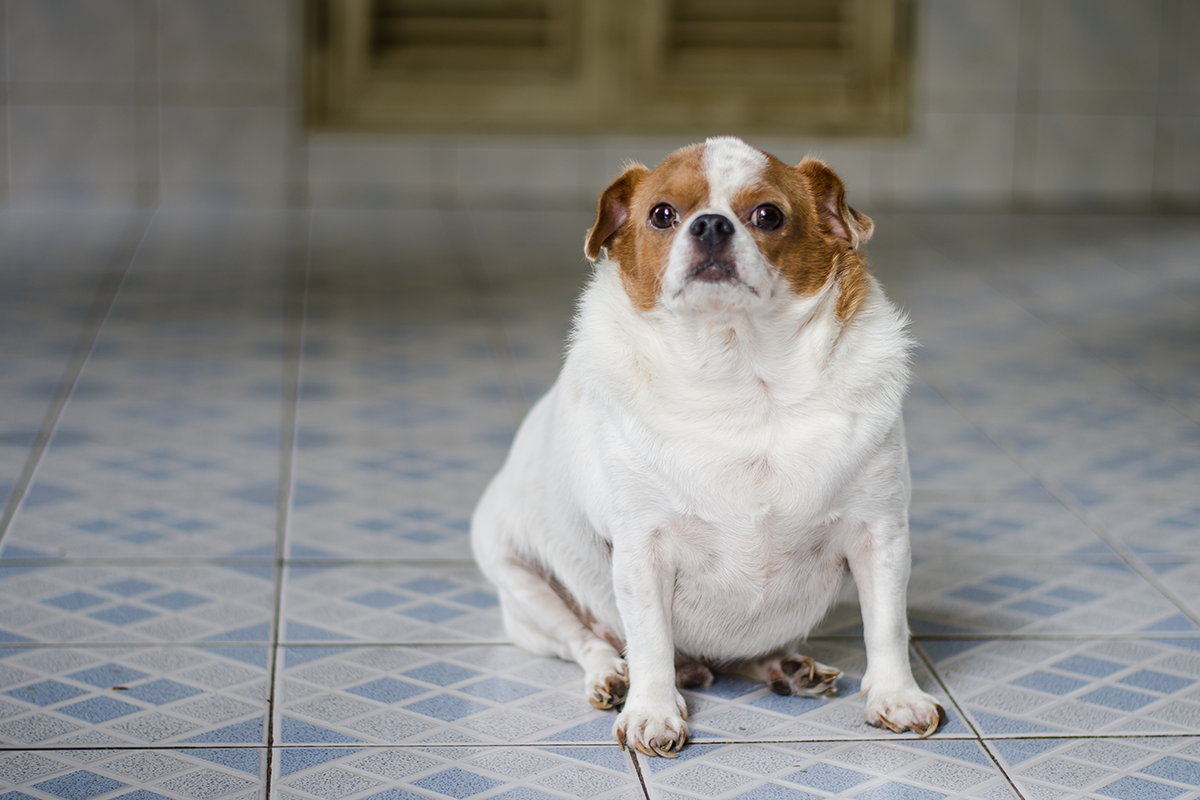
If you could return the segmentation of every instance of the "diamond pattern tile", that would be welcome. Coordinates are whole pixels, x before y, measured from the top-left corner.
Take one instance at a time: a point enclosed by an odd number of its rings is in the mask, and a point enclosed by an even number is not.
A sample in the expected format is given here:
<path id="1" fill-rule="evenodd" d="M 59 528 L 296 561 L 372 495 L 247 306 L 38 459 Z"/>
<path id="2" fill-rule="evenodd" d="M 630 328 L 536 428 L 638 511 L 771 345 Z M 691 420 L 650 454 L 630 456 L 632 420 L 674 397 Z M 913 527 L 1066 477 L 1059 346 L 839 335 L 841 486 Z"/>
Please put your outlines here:
<path id="1" fill-rule="evenodd" d="M 261 646 L 139 646 L 116 648 L 73 647 L 67 648 L 9 647 L 0 651 L 0 680 L 5 707 L 0 724 L 0 745 L 50 747 L 57 745 L 94 742 L 123 747 L 196 739 L 219 744 L 262 743 L 267 697 L 267 650 Z"/>
<path id="2" fill-rule="evenodd" d="M 19 566 L 0 557 L 0 592 L 4 592 L 6 613 L 0 616 L 0 640 L 59 644 L 187 642 L 230 640 L 268 642 L 273 598 L 273 568 L 270 562 L 182 563 L 171 565 L 58 564 L 44 561 L 39 566 Z"/>
<path id="3" fill-rule="evenodd" d="M 332 641 L 393 643 L 448 642 L 506 642 L 495 592 L 473 565 L 414 566 L 405 564 L 361 566 L 297 563 L 290 566 L 285 575 L 283 617 L 285 621 L 284 640 L 290 643 Z"/>

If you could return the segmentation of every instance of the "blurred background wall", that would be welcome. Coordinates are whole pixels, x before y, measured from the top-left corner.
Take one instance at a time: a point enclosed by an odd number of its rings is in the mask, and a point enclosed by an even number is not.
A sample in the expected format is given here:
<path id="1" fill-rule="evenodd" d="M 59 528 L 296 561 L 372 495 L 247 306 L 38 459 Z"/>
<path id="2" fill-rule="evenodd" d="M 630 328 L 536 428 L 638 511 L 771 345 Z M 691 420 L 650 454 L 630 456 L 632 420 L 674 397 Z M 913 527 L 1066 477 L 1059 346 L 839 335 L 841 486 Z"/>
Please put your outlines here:
<path id="1" fill-rule="evenodd" d="M 303 6 L 294 0 L 3 0 L 3 81 L 0 180 L 6 202 L 13 205 L 68 204 L 272 205 L 309 202 L 319 205 L 368 206 L 442 203 L 590 205 L 628 157 L 650 163 L 694 137 L 567 136 L 432 136 L 308 134 L 301 109 Z M 1197 210 L 1200 206 L 1200 0 L 917 0 L 912 129 L 900 138 L 753 137 L 751 142 L 794 162 L 811 151 L 841 172 L 857 205 L 881 209 Z"/>

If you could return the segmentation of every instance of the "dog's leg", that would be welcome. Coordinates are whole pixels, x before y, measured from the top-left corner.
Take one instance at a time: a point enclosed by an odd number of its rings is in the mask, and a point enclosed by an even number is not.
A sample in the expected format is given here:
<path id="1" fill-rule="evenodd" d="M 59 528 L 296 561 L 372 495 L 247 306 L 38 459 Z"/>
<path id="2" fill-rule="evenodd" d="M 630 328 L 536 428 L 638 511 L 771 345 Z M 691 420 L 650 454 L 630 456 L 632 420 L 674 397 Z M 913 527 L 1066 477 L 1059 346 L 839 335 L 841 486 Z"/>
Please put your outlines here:
<path id="1" fill-rule="evenodd" d="M 541 570 L 518 559 L 509 558 L 493 573 L 500 586 L 501 603 L 506 630 L 516 645 L 536 653 L 555 656 L 578 663 L 585 671 L 585 693 L 589 702 L 596 708 L 607 709 L 618 706 L 624 701 L 628 688 L 628 669 L 617 647 L 620 643 L 613 633 L 611 642 L 601 638 L 583 622 L 577 603 L 573 609 L 564 598 L 565 590 Z"/>
<path id="2" fill-rule="evenodd" d="M 911 561 L 907 526 L 881 523 L 864 532 L 860 545 L 847 553 L 850 569 L 857 584 L 863 620 L 868 667 L 862 682 L 862 693 L 866 698 L 865 720 L 869 724 L 899 732 L 911 730 L 925 737 L 933 733 L 945 718 L 945 711 L 936 699 L 920 689 L 913 677 L 908 656 L 909 633 L 906 616 L 906 593 Z"/>
<path id="3" fill-rule="evenodd" d="M 810 657 L 796 654 L 774 655 L 738 662 L 722 668 L 722 672 L 765 684 L 775 693 L 780 695 L 815 696 L 833 695 L 837 693 L 836 680 L 843 674 L 839 669 L 819 663 Z"/>
<path id="4" fill-rule="evenodd" d="M 614 734 L 623 749 L 626 743 L 647 755 L 676 757 L 686 741 L 689 733 L 685 720 L 687 713 L 686 703 L 676 687 L 675 655 L 672 628 L 672 607 L 674 596 L 674 570 L 668 568 L 660 554 L 652 550 L 658 534 L 653 534 L 644 540 L 638 539 L 637 544 L 614 542 L 613 563 L 614 585 L 618 609 L 625 626 L 626 642 L 626 659 L 629 665 L 630 688 L 628 698 L 614 725 Z"/>

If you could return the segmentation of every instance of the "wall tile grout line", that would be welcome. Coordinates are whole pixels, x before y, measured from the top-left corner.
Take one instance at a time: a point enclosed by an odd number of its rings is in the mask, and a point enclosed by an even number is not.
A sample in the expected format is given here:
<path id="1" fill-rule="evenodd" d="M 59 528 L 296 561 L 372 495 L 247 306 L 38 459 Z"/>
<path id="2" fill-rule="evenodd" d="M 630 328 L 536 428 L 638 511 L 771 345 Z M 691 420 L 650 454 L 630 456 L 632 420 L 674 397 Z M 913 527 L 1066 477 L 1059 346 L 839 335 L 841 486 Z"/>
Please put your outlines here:
<path id="1" fill-rule="evenodd" d="M 19 507 L 28 491 L 43 456 L 103 326 L 107 319 L 130 266 L 141 247 L 157 211 L 157 206 L 131 211 L 108 263 L 81 329 L 75 346 L 65 368 L 18 477 L 7 499 L 0 521 L 0 545 L 4 541 Z"/>

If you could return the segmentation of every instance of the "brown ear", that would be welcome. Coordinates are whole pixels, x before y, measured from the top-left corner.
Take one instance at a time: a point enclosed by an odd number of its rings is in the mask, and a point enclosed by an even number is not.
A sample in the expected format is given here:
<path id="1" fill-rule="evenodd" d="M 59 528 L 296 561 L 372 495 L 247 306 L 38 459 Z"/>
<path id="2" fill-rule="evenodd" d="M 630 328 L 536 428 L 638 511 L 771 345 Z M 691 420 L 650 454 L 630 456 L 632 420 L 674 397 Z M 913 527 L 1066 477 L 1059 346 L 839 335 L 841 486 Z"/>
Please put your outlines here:
<path id="1" fill-rule="evenodd" d="M 805 158 L 796 168 L 806 179 L 812 192 L 822 224 L 827 234 L 856 250 L 869 239 L 873 231 L 873 222 L 866 216 L 850 207 L 845 201 L 845 189 L 839 177 L 827 166 L 817 159 Z"/>
<path id="2" fill-rule="evenodd" d="M 631 164 L 625 170 L 603 193 L 598 204 L 597 219 L 587 235 L 585 246 L 585 253 L 590 260 L 598 259 L 602 247 L 609 247 L 616 235 L 628 220 L 630 207 L 636 187 L 650 170 L 639 164 Z"/>

